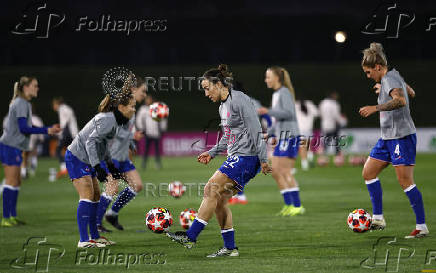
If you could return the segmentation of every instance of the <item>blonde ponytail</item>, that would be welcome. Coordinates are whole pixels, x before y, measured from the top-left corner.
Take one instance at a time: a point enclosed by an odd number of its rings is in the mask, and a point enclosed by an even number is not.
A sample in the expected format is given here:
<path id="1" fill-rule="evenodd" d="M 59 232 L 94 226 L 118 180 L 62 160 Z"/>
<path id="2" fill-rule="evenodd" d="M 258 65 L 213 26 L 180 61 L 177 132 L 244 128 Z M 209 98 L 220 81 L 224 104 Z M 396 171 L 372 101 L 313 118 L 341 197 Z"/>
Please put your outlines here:
<path id="1" fill-rule="evenodd" d="M 270 70 L 279 78 L 279 82 L 288 89 L 295 99 L 295 90 L 292 84 L 291 79 L 289 73 L 285 68 L 277 66 L 273 66 L 267 69 Z"/>
<path id="2" fill-rule="evenodd" d="M 109 94 L 104 97 L 104 98 L 100 103 L 98 109 L 99 112 L 108 112 L 112 111 L 112 105 L 110 96 Z"/>
<path id="3" fill-rule="evenodd" d="M 28 85 L 34 80 L 36 80 L 36 78 L 34 77 L 21 76 L 19 82 L 14 82 L 14 87 L 13 91 L 14 91 L 12 99 L 10 102 L 11 104 L 18 96 L 22 96 L 23 94 L 23 87 Z"/>
<path id="4" fill-rule="evenodd" d="M 370 47 L 362 51 L 363 55 L 362 60 L 362 66 L 368 67 L 370 68 L 374 68 L 376 64 L 383 66 L 387 66 L 387 60 L 383 47 L 380 43 L 376 43 L 374 42 L 370 44 Z"/>

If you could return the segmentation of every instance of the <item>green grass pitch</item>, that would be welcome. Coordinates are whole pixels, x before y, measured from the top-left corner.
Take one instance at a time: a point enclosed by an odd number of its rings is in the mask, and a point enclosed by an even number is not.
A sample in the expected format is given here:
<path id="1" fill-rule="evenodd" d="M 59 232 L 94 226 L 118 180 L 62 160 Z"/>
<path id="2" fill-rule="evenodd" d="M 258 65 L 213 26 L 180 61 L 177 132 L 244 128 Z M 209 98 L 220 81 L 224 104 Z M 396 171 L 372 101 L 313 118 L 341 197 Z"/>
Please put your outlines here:
<path id="1" fill-rule="evenodd" d="M 389 167 L 380 176 L 384 193 L 384 210 L 387 226 L 386 230 L 355 234 L 346 226 L 346 218 L 349 212 L 356 208 L 364 208 L 371 211 L 371 204 L 366 187 L 361 177 L 361 167 L 346 166 L 339 168 L 332 166 L 312 169 L 308 172 L 298 171 L 296 177 L 300 185 L 302 202 L 306 209 L 306 215 L 293 217 L 279 217 L 274 215 L 281 209 L 283 202 L 277 187 L 271 176 L 259 175 L 246 186 L 246 194 L 250 202 L 246 205 L 232 205 L 236 241 L 240 251 L 240 257 L 209 259 L 204 256 L 222 247 L 222 240 L 216 220 L 212 219 L 199 237 L 197 245 L 190 251 L 169 240 L 166 236 L 149 232 L 144 223 L 144 215 L 151 207 L 160 206 L 169 208 L 175 220 L 171 230 L 181 229 L 178 219 L 181 210 L 191 207 L 197 209 L 201 200 L 196 183 L 205 183 L 225 158 L 219 156 L 207 166 L 197 163 L 194 157 L 163 159 L 164 170 L 156 171 L 151 160 L 148 169 L 140 172 L 147 191 L 143 191 L 120 212 L 120 221 L 125 227 L 125 231 L 115 231 L 107 236 L 118 244 L 108 248 L 111 255 L 118 255 L 114 265 L 111 260 L 104 261 L 105 254 L 93 249 L 86 252 L 77 252 L 78 233 L 76 219 L 78 196 L 69 180 L 65 178 L 54 183 L 48 182 L 48 168 L 58 166 L 54 159 L 41 159 L 36 177 L 25 180 L 21 188 L 18 204 L 18 217 L 26 221 L 28 225 L 9 228 L 0 228 L 0 272 L 86 272 L 384 272 L 388 271 L 409 272 L 436 272 L 436 214 L 435 155 L 419 154 L 415 170 L 415 180 L 423 195 L 430 234 L 427 238 L 411 240 L 402 239 L 415 227 L 415 218 L 406 196 L 398 185 L 393 168 Z M 166 187 L 162 187 L 160 197 L 158 183 L 168 183 L 175 180 L 191 183 L 190 190 L 182 198 L 176 199 L 167 195 Z M 33 240 L 26 246 L 22 245 L 31 237 L 47 238 L 47 243 L 37 246 Z M 48 244 L 53 244 L 50 261 L 47 268 Z M 125 259 L 130 259 L 130 264 L 127 269 Z M 142 166 L 138 157 L 136 166 Z M 1 169 L 0 178 L 5 177 Z M 155 185 L 154 196 L 151 188 Z M 60 258 L 61 250 L 66 250 Z M 107 222 L 105 227 L 112 228 Z M 35 256 L 39 259 L 35 265 Z M 386 243 L 395 240 L 391 245 Z M 379 238 L 379 244 L 374 246 Z"/>

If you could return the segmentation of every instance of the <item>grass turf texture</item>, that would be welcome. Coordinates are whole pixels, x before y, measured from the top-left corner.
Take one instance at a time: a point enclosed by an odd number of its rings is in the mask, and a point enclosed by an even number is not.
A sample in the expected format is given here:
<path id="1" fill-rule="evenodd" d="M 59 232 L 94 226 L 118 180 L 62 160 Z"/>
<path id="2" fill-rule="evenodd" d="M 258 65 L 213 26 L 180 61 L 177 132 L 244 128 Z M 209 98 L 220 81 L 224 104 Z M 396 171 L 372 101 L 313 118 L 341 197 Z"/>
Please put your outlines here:
<path id="1" fill-rule="evenodd" d="M 402 239 L 415 227 L 415 218 L 406 196 L 398 185 L 393 168 L 389 167 L 380 176 L 384 193 L 384 209 L 387 226 L 386 230 L 355 234 L 346 226 L 346 217 L 354 208 L 364 208 L 371 211 L 371 204 L 366 187 L 361 177 L 361 167 L 346 166 L 339 168 L 332 166 L 312 169 L 308 172 L 298 171 L 296 177 L 300 184 L 302 202 L 306 209 L 306 215 L 293 217 L 274 216 L 283 206 L 282 198 L 272 177 L 260 174 L 248 184 L 245 191 L 249 201 L 248 205 L 235 205 L 231 207 L 233 213 L 236 241 L 240 251 L 240 257 L 209 259 L 204 256 L 217 250 L 223 243 L 217 223 L 214 217 L 199 237 L 197 245 L 192 250 L 187 250 L 168 239 L 165 235 L 151 233 L 144 224 L 144 215 L 151 207 L 160 206 L 168 208 L 173 215 L 174 223 L 170 230 L 181 230 L 178 218 L 180 212 L 186 208 L 198 209 L 201 199 L 198 195 L 196 186 L 191 186 L 191 192 L 178 199 L 168 196 L 166 186 L 161 187 L 163 196 L 142 192 L 120 212 L 120 223 L 125 226 L 125 231 L 115 231 L 107 236 L 118 244 L 109 248 L 112 254 L 122 253 L 117 265 L 88 264 L 94 260 L 82 261 L 77 265 L 76 245 L 79 238 L 76 221 L 77 194 L 67 178 L 52 183 L 48 182 L 48 169 L 58 165 L 53 159 L 41 159 L 36 177 L 25 180 L 21 188 L 18 205 L 18 217 L 26 221 L 28 225 L 9 228 L 0 228 L 0 272 L 35 272 L 35 266 L 29 265 L 25 270 L 11 269 L 10 262 L 24 255 L 23 246 L 27 239 L 34 236 L 46 237 L 49 243 L 61 245 L 66 251 L 62 258 L 50 262 L 48 272 L 203 272 L 294 272 L 382 272 L 386 270 L 386 266 L 378 266 L 373 270 L 361 267 L 360 263 L 366 258 L 371 257 L 365 265 L 374 266 L 373 244 L 382 236 L 393 236 L 404 247 L 398 268 L 398 272 L 420 272 L 425 269 L 436 269 L 436 259 L 431 260 L 431 265 L 425 265 L 427 250 L 433 249 L 432 257 L 436 257 L 436 229 L 436 211 L 436 187 L 434 183 L 436 155 L 418 155 L 415 171 L 415 178 L 424 198 L 427 222 L 431 233 L 428 238 L 409 240 Z M 140 170 L 143 182 L 157 184 L 178 180 L 187 183 L 205 183 L 223 161 L 223 157 L 216 158 L 207 166 L 201 165 L 193 158 L 163 158 L 164 170 L 158 171 L 150 167 L 145 171 Z M 166 264 L 143 264 L 159 260 L 147 258 L 139 264 L 131 265 L 127 269 L 122 259 L 129 254 L 162 253 Z M 395 270 L 400 247 L 392 245 L 387 270 Z M 379 257 L 384 256 L 387 246 L 377 248 Z M 43 268 L 46 258 L 40 253 L 39 269 Z M 34 250 L 28 250 L 28 257 L 35 257 Z M 100 250 L 85 250 L 98 256 Z M 406 259 L 412 249 L 416 250 L 413 256 Z M 141 166 L 139 157 L 135 165 Z M 113 229 L 109 224 L 105 223 L 106 228 Z M 2 168 L 0 177 L 4 177 Z"/>

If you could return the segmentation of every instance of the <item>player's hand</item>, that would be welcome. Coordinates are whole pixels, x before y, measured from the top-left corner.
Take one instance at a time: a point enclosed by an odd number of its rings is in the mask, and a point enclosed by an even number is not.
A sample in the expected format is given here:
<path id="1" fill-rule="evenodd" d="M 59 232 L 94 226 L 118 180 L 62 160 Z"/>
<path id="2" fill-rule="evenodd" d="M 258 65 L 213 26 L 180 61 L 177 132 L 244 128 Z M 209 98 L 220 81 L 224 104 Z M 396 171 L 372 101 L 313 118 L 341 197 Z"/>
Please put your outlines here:
<path id="1" fill-rule="evenodd" d="M 55 135 L 61 132 L 61 129 L 59 124 L 54 124 L 52 127 L 48 128 L 47 132 L 48 132 L 49 135 Z"/>
<path id="2" fill-rule="evenodd" d="M 107 182 L 107 175 L 106 171 L 102 168 L 100 164 L 97 164 L 97 165 L 93 167 L 95 169 L 97 178 L 100 182 Z"/>
<path id="3" fill-rule="evenodd" d="M 134 140 L 139 141 L 144 137 L 144 134 L 142 132 L 138 131 L 136 131 L 134 135 Z"/>
<path id="4" fill-rule="evenodd" d="M 265 163 L 261 163 L 261 170 L 264 175 L 266 175 L 272 172 L 272 169 L 266 161 Z"/>
<path id="5" fill-rule="evenodd" d="M 381 84 L 380 83 L 376 83 L 373 88 L 374 89 L 376 94 L 379 94 L 380 92 Z"/>
<path id="6" fill-rule="evenodd" d="M 267 114 L 269 110 L 268 109 L 264 107 L 260 107 L 257 111 L 259 115 Z"/>
<path id="7" fill-rule="evenodd" d="M 359 114 L 363 117 L 367 117 L 371 115 L 376 112 L 377 112 L 376 106 L 365 106 L 359 109 Z"/>
<path id="8" fill-rule="evenodd" d="M 199 155 L 197 159 L 198 161 L 199 162 L 203 164 L 208 164 L 211 160 L 212 159 L 211 155 L 207 152 L 203 152 L 203 153 Z"/>
<path id="9" fill-rule="evenodd" d="M 115 167 L 114 163 L 111 161 L 106 161 L 107 166 L 109 171 L 112 176 L 112 177 L 114 180 L 118 180 L 122 178 L 122 174 L 119 169 Z"/>

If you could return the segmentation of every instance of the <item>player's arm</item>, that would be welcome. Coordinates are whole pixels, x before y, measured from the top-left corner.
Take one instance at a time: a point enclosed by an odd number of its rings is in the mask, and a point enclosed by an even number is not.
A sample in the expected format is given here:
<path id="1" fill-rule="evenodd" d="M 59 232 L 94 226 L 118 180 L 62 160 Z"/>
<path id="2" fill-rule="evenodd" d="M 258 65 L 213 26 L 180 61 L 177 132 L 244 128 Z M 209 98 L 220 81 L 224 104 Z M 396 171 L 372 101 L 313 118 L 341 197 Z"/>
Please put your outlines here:
<path id="1" fill-rule="evenodd" d="M 372 106 L 367 106 L 360 108 L 359 112 L 361 116 L 366 117 L 367 117 L 376 112 L 381 111 L 390 111 L 398 109 L 405 106 L 406 104 L 406 98 L 404 97 L 404 93 L 402 89 L 400 88 L 395 88 L 390 91 L 390 95 L 393 99 L 386 103 L 378 105 Z"/>
<path id="2" fill-rule="evenodd" d="M 415 94 L 416 96 L 414 89 L 407 84 L 406 85 L 406 90 L 408 94 L 411 98 L 415 98 Z"/>
<path id="3" fill-rule="evenodd" d="M 208 151 L 200 155 L 200 156 L 206 153 L 212 158 L 213 158 L 220 153 L 225 151 L 227 148 L 227 146 L 229 135 L 228 131 L 227 133 L 226 131 L 224 127 L 223 126 L 222 135 L 222 136 L 218 143 Z"/>
<path id="4" fill-rule="evenodd" d="M 93 167 L 100 163 L 100 161 L 109 159 L 110 157 L 107 147 L 103 147 L 103 143 L 104 139 L 108 134 L 112 132 L 116 123 L 115 120 L 111 120 L 108 118 L 102 118 L 93 121 L 95 124 L 94 129 L 88 137 L 85 146 L 87 154 L 88 154 L 90 163 Z M 104 154 L 104 158 L 100 158 L 100 154 Z M 99 151 L 100 149 L 104 149 L 104 151 Z"/>
<path id="5" fill-rule="evenodd" d="M 293 105 L 292 97 L 289 93 L 289 95 L 279 94 L 279 103 L 273 108 L 269 109 L 267 113 L 271 116 L 275 117 L 275 118 L 283 120 L 287 120 L 292 118 L 292 111 L 289 105 Z M 286 92 L 288 91 L 283 91 Z"/>

